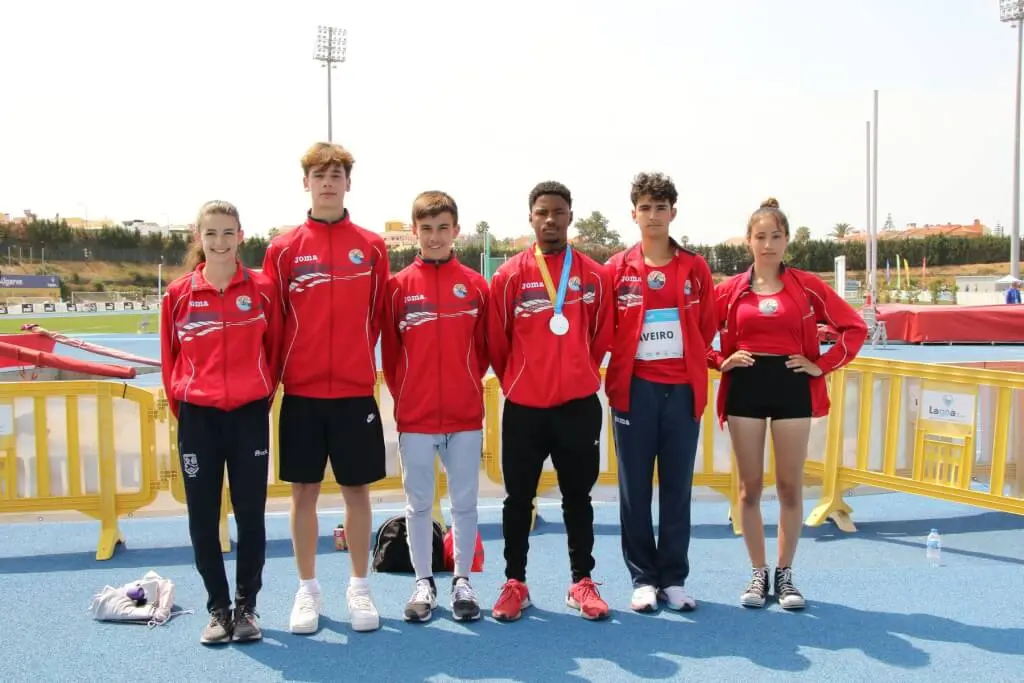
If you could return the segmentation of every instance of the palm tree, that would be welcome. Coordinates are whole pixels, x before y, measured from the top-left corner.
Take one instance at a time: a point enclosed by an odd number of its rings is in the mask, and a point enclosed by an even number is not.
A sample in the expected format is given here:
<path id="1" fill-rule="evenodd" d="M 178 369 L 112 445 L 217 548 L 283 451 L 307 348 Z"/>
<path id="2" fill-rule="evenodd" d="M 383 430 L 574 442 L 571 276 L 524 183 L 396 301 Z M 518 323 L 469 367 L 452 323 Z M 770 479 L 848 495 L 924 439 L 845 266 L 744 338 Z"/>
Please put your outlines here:
<path id="1" fill-rule="evenodd" d="M 848 237 L 853 231 L 852 227 L 846 223 L 837 223 L 832 229 L 830 236 L 838 240 Z"/>

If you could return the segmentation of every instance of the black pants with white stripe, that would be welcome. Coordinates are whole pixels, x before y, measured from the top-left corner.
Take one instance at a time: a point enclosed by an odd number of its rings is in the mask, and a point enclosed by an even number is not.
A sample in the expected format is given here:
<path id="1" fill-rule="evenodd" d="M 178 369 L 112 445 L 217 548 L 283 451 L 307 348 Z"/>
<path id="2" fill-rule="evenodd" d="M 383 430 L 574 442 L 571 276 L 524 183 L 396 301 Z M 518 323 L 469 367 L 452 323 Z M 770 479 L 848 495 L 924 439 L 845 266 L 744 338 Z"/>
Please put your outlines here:
<path id="1" fill-rule="evenodd" d="M 236 580 L 235 605 L 254 605 L 261 586 L 266 552 L 265 512 L 268 480 L 269 440 L 268 399 L 261 399 L 230 411 L 184 403 L 179 408 L 178 445 L 189 519 L 189 529 L 196 565 L 208 594 L 207 610 L 211 611 L 231 607 L 230 592 L 219 537 L 219 526 L 225 465 L 227 469 L 230 497 L 237 527 Z"/>

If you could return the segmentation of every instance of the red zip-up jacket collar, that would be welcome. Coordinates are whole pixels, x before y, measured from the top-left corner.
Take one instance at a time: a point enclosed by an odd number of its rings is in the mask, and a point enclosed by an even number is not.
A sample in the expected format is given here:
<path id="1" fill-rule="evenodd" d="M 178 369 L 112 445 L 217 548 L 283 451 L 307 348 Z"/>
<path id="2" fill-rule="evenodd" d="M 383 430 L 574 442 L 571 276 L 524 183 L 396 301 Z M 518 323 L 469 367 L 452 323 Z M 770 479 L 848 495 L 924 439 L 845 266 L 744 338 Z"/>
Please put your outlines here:
<path id="1" fill-rule="evenodd" d="M 221 291 L 208 282 L 205 276 L 205 263 L 200 263 L 190 275 L 190 287 L 193 292 L 199 291 L 226 292 L 236 285 L 249 281 L 251 276 L 248 270 L 239 263 L 228 285 Z"/>
<path id="2" fill-rule="evenodd" d="M 280 370 L 280 352 L 283 317 L 273 284 L 264 276 L 239 265 L 229 284 L 222 290 L 215 288 L 204 277 L 205 264 L 200 264 L 196 270 L 174 280 L 168 287 L 161 305 L 160 327 L 162 380 L 171 412 L 176 418 L 181 401 L 228 411 L 260 399 L 268 399 L 268 408 L 278 385 Z"/>
<path id="3" fill-rule="evenodd" d="M 445 434 L 482 429 L 483 419 L 482 380 L 488 369 L 485 317 L 488 294 L 487 283 L 480 274 L 464 265 L 454 256 L 444 261 L 428 261 L 417 256 L 413 263 L 390 279 L 386 288 L 384 321 L 381 332 L 381 353 L 384 376 L 394 401 L 395 418 L 399 433 Z"/>
<path id="4" fill-rule="evenodd" d="M 325 227 L 336 227 L 340 228 L 354 225 L 351 220 L 349 210 L 345 208 L 340 218 L 334 221 L 330 221 L 325 219 L 314 217 L 311 210 L 307 210 L 305 225 Z"/>
<path id="5" fill-rule="evenodd" d="M 826 374 L 846 365 L 854 359 L 866 340 L 867 327 L 862 317 L 828 285 L 815 275 L 783 264 L 780 268 L 780 277 L 784 290 L 801 309 L 803 321 L 802 337 L 804 357 L 813 362 L 822 370 L 822 376 L 810 378 L 813 417 L 822 417 L 828 414 L 830 406 L 825 379 Z M 719 370 L 727 358 L 735 352 L 736 342 L 736 301 L 752 292 L 753 270 L 752 265 L 746 272 L 735 275 L 716 287 L 716 315 L 720 329 L 720 351 L 709 353 L 709 364 Z M 838 340 L 825 354 L 821 354 L 817 331 L 817 321 L 825 322 L 837 330 Z M 724 424 L 726 398 L 730 383 L 730 372 L 722 374 L 718 395 L 717 406 L 720 424 Z"/>
<path id="6" fill-rule="evenodd" d="M 641 245 L 638 244 L 611 257 L 607 264 L 612 283 L 613 296 L 615 300 L 615 332 L 610 359 L 605 378 L 605 389 L 612 409 L 624 412 L 629 410 L 630 387 L 638 344 L 646 309 L 643 276 L 645 266 Z M 702 416 L 707 403 L 708 389 L 707 355 L 717 330 L 714 296 L 714 286 L 711 271 L 703 257 L 671 240 L 675 253 L 676 282 L 680 283 L 679 297 L 682 303 L 679 307 L 685 352 L 684 356 L 694 397 L 694 417 L 698 419 Z M 623 278 L 637 278 L 629 282 Z"/>

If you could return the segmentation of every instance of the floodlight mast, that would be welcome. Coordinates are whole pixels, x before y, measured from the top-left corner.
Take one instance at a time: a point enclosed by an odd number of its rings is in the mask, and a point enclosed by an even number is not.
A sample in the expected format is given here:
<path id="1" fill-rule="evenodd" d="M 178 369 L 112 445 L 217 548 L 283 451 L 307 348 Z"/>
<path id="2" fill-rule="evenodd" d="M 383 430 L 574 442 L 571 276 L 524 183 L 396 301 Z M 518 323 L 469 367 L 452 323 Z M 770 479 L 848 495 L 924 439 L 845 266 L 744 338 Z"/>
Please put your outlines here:
<path id="1" fill-rule="evenodd" d="M 318 35 L 314 59 L 320 62 L 327 72 L 327 104 L 328 142 L 333 141 L 332 90 L 332 84 L 331 73 L 337 64 L 345 62 L 347 47 L 347 29 L 328 26 L 318 26 Z"/>
<path id="2" fill-rule="evenodd" d="M 871 246 L 871 261 L 869 274 L 870 278 L 870 289 L 873 301 L 877 304 L 877 274 L 878 230 L 877 226 L 878 220 L 878 171 L 879 115 L 879 90 L 873 90 L 872 154 L 872 174 L 870 232 L 868 241 Z"/>
<path id="3" fill-rule="evenodd" d="M 999 0 L 1000 20 L 1016 28 L 1017 38 L 1015 95 L 1015 110 L 1013 156 L 1013 186 L 1010 275 L 1018 280 L 1021 276 L 1020 267 L 1020 172 L 1021 96 L 1022 75 L 1021 71 L 1022 49 L 1024 42 L 1024 0 Z"/>

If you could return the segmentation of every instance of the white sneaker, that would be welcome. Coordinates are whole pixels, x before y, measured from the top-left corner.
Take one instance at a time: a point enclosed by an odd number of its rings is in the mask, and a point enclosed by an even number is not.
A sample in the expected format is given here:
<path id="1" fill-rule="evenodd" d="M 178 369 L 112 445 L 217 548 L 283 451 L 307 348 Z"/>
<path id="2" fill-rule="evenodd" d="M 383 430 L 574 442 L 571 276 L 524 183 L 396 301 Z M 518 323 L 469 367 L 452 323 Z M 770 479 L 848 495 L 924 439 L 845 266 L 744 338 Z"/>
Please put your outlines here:
<path id="1" fill-rule="evenodd" d="M 356 589 L 350 586 L 347 590 L 347 599 L 351 622 L 353 630 L 360 632 L 376 631 L 380 626 L 379 613 L 372 600 L 369 588 Z"/>
<path id="2" fill-rule="evenodd" d="M 290 617 L 289 631 L 294 634 L 314 634 L 318 629 L 319 617 L 322 607 L 322 597 L 319 592 L 314 593 L 301 588 L 296 594 Z"/>
<path id="3" fill-rule="evenodd" d="M 646 585 L 642 585 L 637 587 L 633 590 L 631 602 L 631 609 L 637 612 L 654 612 L 657 608 L 657 591 L 654 586 Z"/>
<path id="4" fill-rule="evenodd" d="M 660 590 L 658 597 L 667 603 L 668 607 L 674 610 L 687 612 L 696 609 L 697 604 L 695 599 L 687 593 L 685 589 L 681 586 L 670 586 Z"/>

